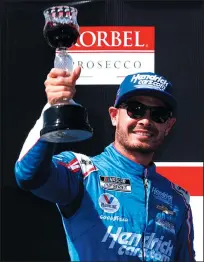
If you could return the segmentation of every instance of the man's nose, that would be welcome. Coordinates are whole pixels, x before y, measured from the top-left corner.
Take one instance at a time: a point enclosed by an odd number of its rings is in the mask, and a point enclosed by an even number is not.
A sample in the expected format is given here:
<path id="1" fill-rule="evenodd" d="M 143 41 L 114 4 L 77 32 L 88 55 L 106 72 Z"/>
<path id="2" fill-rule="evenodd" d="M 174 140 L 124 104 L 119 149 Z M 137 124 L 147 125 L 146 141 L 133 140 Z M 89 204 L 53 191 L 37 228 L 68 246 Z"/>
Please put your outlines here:
<path id="1" fill-rule="evenodd" d="M 138 124 L 145 126 L 152 126 L 152 122 L 150 114 L 150 110 L 146 110 L 145 115 L 138 120 Z"/>

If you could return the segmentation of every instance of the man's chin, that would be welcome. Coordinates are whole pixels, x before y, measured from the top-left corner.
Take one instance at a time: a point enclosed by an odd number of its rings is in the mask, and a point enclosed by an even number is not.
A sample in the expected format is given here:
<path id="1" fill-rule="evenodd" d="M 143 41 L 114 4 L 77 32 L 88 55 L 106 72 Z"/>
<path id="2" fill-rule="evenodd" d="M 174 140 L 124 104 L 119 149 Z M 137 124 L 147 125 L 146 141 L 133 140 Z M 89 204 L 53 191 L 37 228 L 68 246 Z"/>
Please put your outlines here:
<path id="1" fill-rule="evenodd" d="M 139 153 L 146 154 L 150 154 L 155 152 L 155 149 L 151 147 L 140 146 L 136 146 L 138 147 L 135 147 L 134 151 Z"/>
<path id="2" fill-rule="evenodd" d="M 133 152 L 137 152 L 145 154 L 149 154 L 155 152 L 156 148 L 155 147 L 151 145 L 146 143 L 141 143 L 141 142 L 139 143 L 132 143 L 131 145 L 127 145 L 125 146 L 126 150 L 132 151 Z"/>

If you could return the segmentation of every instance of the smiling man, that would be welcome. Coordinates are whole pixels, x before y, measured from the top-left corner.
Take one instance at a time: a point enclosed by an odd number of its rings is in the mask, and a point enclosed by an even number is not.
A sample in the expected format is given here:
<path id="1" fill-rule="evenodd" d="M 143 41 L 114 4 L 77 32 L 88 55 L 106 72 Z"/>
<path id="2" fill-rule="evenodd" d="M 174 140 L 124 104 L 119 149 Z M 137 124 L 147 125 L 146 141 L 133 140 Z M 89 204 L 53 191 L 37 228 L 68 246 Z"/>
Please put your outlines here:
<path id="1" fill-rule="evenodd" d="M 118 90 L 114 106 L 109 108 L 109 112 L 113 126 L 115 126 L 115 141 L 111 144 L 99 155 L 92 157 L 70 151 L 66 151 L 57 155 L 53 154 L 55 145 L 47 142 L 40 138 L 40 131 L 43 126 L 42 115 L 30 132 L 25 142 L 19 158 L 15 166 L 15 173 L 17 182 L 20 187 L 56 204 L 59 210 L 64 226 L 68 247 L 68 251 L 72 261 L 183 261 L 187 262 L 195 261 L 195 254 L 193 246 L 193 224 L 188 192 L 176 185 L 157 173 L 153 160 L 154 152 L 162 143 L 176 122 L 175 116 L 177 104 L 172 95 L 172 85 L 163 77 L 153 73 L 146 72 L 126 76 Z M 60 69 L 52 69 L 48 75 L 45 83 L 48 102 L 44 109 L 52 105 L 67 100 L 70 104 L 75 93 L 75 83 L 80 75 L 80 67 L 71 74 Z"/>
<path id="2" fill-rule="evenodd" d="M 138 162 L 138 156 L 140 159 L 139 164 L 147 165 L 151 162 L 154 152 L 168 134 L 176 120 L 175 116 L 173 115 L 176 110 L 176 102 L 171 93 L 171 85 L 167 80 L 162 77 L 152 73 L 139 73 L 137 74 L 127 76 L 121 85 L 118 91 L 114 107 L 110 107 L 109 111 L 113 125 L 116 126 L 115 141 L 115 147 L 123 154 L 134 161 Z"/>

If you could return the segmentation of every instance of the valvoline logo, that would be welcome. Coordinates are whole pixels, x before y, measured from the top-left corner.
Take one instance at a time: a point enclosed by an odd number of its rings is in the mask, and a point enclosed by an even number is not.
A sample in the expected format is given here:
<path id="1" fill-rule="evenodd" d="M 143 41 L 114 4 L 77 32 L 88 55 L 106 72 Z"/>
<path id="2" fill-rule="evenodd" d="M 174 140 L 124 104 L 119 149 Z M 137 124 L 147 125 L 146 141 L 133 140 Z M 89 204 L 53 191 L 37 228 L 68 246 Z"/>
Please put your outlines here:
<path id="1" fill-rule="evenodd" d="M 118 211 L 120 207 L 120 204 L 118 200 L 115 196 L 108 193 L 104 193 L 106 194 L 101 194 L 98 201 L 99 203 L 100 208 L 104 210 L 105 212 L 110 213 L 114 213 Z"/>
<path id="2" fill-rule="evenodd" d="M 114 198 L 114 196 L 110 196 L 110 197 L 106 194 L 104 194 L 104 198 L 107 203 L 107 204 L 111 204 Z"/>

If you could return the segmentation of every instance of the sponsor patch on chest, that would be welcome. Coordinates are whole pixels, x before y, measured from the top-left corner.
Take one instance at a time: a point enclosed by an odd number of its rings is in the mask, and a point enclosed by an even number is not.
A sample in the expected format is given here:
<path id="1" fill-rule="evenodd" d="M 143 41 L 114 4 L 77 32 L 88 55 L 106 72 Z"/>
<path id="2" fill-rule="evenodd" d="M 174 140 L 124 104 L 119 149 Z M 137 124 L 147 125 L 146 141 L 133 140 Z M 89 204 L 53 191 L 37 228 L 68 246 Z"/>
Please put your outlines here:
<path id="1" fill-rule="evenodd" d="M 98 200 L 100 208 L 106 212 L 109 213 L 114 213 L 118 211 L 120 207 L 120 204 L 117 198 L 114 196 L 108 193 L 104 193 L 106 194 L 101 194 Z"/>
<path id="2" fill-rule="evenodd" d="M 166 192 L 164 192 L 159 189 L 155 187 L 152 187 L 152 193 L 154 198 L 167 204 L 171 206 L 173 203 L 173 199 L 172 195 L 171 195 Z"/>
<path id="3" fill-rule="evenodd" d="M 100 176 L 100 185 L 103 189 L 112 191 L 127 192 L 131 192 L 131 187 L 130 180 L 126 178 L 112 177 L 114 176 L 108 177 L 110 176 Z"/>
<path id="4" fill-rule="evenodd" d="M 156 208 L 160 210 L 166 214 L 169 215 L 175 215 L 175 212 L 162 205 L 157 205 Z"/>

